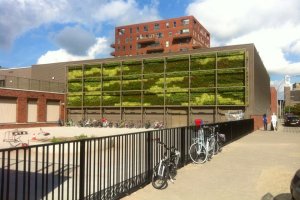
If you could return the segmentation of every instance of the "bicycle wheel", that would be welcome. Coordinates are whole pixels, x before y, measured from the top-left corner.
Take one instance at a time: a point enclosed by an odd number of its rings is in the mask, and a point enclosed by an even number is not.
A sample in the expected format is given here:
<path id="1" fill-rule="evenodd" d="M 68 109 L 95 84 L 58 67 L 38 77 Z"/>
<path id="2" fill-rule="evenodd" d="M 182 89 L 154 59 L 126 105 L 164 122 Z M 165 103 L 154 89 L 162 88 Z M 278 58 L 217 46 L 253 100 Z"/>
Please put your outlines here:
<path id="1" fill-rule="evenodd" d="M 197 143 L 193 143 L 190 147 L 189 152 L 190 157 L 194 163 L 200 163 L 200 164 L 204 163 L 207 159 L 207 152 L 204 146 L 200 145 L 196 142 Z"/>
<path id="2" fill-rule="evenodd" d="M 152 186 L 157 189 L 160 189 L 165 188 L 166 184 L 167 186 L 167 175 L 168 167 L 163 163 L 161 167 L 161 168 L 163 167 L 164 169 L 162 173 L 162 176 L 158 174 L 159 166 L 161 164 L 158 163 L 153 170 L 152 181 Z"/>
<path id="3" fill-rule="evenodd" d="M 169 174 L 170 178 L 172 178 L 174 180 L 177 174 L 177 169 L 174 163 L 170 163 L 169 168 Z"/>
<path id="4" fill-rule="evenodd" d="M 215 141 L 214 150 L 213 154 L 215 155 L 218 154 L 218 153 L 220 150 L 219 142 Z"/>

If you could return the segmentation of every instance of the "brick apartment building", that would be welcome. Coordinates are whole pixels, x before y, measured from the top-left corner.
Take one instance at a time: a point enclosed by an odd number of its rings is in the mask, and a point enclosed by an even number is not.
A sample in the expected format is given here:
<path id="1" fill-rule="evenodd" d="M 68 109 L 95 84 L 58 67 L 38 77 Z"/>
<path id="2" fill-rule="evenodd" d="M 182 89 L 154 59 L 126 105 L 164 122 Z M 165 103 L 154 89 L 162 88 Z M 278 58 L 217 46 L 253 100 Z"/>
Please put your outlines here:
<path id="1" fill-rule="evenodd" d="M 195 17 L 191 16 L 186 16 L 182 17 L 163 20 L 130 25 L 124 26 L 120 26 L 115 28 L 115 43 L 110 46 L 116 50 L 110 54 L 115 57 L 122 56 L 127 56 L 147 54 L 156 53 L 163 53 L 185 51 L 198 48 L 210 48 L 210 33 L 199 23 Z"/>

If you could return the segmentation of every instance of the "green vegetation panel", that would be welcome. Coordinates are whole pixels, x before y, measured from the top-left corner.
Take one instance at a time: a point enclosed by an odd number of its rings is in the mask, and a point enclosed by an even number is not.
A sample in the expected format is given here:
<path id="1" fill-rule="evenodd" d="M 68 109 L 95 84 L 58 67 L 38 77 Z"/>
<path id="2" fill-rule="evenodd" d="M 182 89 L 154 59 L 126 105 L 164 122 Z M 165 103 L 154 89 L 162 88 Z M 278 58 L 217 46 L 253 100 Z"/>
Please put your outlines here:
<path id="1" fill-rule="evenodd" d="M 245 54 L 243 51 L 225 52 L 200 55 L 201 54 L 191 55 L 191 62 L 189 67 L 189 56 L 180 56 L 167 58 L 165 63 L 164 59 L 148 59 L 143 61 L 143 68 L 141 61 L 128 61 L 121 63 L 117 62 L 111 63 L 104 63 L 101 69 L 101 65 L 92 65 L 86 66 L 84 88 L 84 92 L 90 96 L 84 99 L 84 105 L 92 106 L 100 104 L 99 92 L 104 91 L 102 98 L 102 106 L 121 106 L 119 92 L 122 87 L 122 106 L 146 106 L 163 105 L 165 101 L 167 105 L 189 105 L 188 89 L 190 81 L 190 105 L 216 105 L 215 93 L 216 65 L 217 63 L 217 75 L 218 79 L 217 100 L 219 105 L 244 105 L 245 101 Z M 77 67 L 69 68 L 68 76 L 69 90 L 70 94 L 68 98 L 69 105 L 81 105 L 81 101 L 80 96 L 74 96 L 80 94 L 81 88 L 79 79 L 83 74 L 81 68 Z M 143 99 L 141 99 L 141 89 L 143 89 Z M 101 71 L 102 69 L 102 89 L 101 86 Z"/>

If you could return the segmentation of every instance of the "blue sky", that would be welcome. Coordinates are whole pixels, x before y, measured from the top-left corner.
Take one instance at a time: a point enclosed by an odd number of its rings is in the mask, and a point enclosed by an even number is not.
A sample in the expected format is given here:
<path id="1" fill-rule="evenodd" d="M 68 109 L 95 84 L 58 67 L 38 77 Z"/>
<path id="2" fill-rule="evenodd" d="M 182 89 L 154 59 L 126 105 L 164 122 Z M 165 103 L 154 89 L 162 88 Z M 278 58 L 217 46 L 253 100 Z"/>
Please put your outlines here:
<path id="1" fill-rule="evenodd" d="M 115 26 L 176 17 L 187 15 L 194 15 L 211 34 L 211 47 L 218 46 L 250 43 L 254 43 L 270 75 L 272 84 L 279 88 L 283 86 L 282 81 L 286 74 L 291 75 L 291 82 L 300 82 L 300 77 L 294 75 L 300 75 L 300 0 L 250 0 L 175 0 L 171 1 L 153 0 L 84 0 L 0 0 L 0 67 L 23 67 L 38 64 L 85 59 L 103 58 L 108 57 L 113 50 L 109 46 L 114 40 L 114 30 Z"/>

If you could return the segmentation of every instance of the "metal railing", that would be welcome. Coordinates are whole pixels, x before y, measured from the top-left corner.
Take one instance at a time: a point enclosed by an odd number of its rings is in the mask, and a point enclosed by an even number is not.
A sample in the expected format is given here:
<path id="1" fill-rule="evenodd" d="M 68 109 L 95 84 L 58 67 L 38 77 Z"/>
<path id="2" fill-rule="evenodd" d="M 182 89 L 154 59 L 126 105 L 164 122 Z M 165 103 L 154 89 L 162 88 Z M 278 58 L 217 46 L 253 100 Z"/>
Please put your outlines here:
<path id="1" fill-rule="evenodd" d="M 28 90 L 46 91 L 49 92 L 61 92 L 59 93 L 65 92 L 65 84 L 60 82 L 50 81 L 39 80 L 26 78 L 22 77 L 10 76 L 4 75 L 0 75 L 0 87 L 6 88 L 10 88 Z"/>
<path id="2" fill-rule="evenodd" d="M 194 137 L 196 136 L 196 131 L 194 126 L 184 127 L 156 130 L 98 138 L 94 138 L 24 147 L 4 149 L 0 149 L 0 199 L 75 199 L 118 199 L 136 190 L 150 182 L 153 168 L 162 156 L 162 150 L 153 139 L 158 138 L 169 146 L 174 146 L 178 148 L 181 154 L 180 168 L 191 162 L 188 151 Z M 219 123 L 220 127 L 220 132 L 225 133 L 228 143 L 253 131 L 253 119 Z"/>

